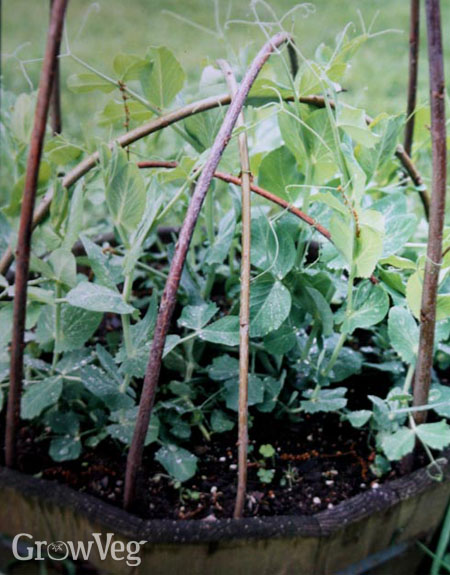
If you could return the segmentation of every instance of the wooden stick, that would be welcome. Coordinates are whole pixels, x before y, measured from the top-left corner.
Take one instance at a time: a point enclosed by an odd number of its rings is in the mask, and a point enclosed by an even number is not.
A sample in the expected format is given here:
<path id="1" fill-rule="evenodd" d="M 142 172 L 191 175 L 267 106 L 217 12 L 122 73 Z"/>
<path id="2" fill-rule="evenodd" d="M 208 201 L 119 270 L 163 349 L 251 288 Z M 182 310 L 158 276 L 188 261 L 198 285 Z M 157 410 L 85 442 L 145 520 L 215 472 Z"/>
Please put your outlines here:
<path id="1" fill-rule="evenodd" d="M 59 52 L 55 65 L 55 69 L 52 88 L 52 92 L 50 104 L 50 118 L 52 131 L 54 135 L 60 134 L 62 131 L 62 119 L 61 104 L 60 81 L 60 69 Z M 50 0 L 50 14 L 51 16 L 54 0 Z"/>
<path id="2" fill-rule="evenodd" d="M 246 496 L 247 484 L 248 429 L 248 387 L 249 353 L 250 296 L 251 266 L 250 262 L 251 246 L 251 178 L 247 134 L 243 130 L 239 135 L 238 140 L 241 168 L 242 213 L 241 218 L 242 222 L 240 288 L 240 331 L 239 354 L 239 389 L 238 412 L 238 479 L 237 492 L 234 511 L 234 518 L 241 518 L 243 514 Z M 224 74 L 231 97 L 234 98 L 238 89 L 238 85 L 232 70 L 228 63 L 224 60 L 219 60 L 218 64 Z M 245 122 L 243 111 L 242 110 L 235 125 L 239 128 L 244 128 Z"/>
<path id="3" fill-rule="evenodd" d="M 128 454 L 125 480 L 124 507 L 129 510 L 134 501 L 136 478 L 142 460 L 143 448 L 157 389 L 165 341 L 176 302 L 176 295 L 190 242 L 202 205 L 215 171 L 232 134 L 233 129 L 255 79 L 272 52 L 291 38 L 285 33 L 279 33 L 266 43 L 257 55 L 247 71 L 235 96 L 232 100 L 196 185 L 181 230 L 162 297 L 157 320 L 140 402 L 137 420 L 130 449 Z"/>
<path id="4" fill-rule="evenodd" d="M 33 128 L 28 158 L 18 237 L 13 320 L 13 326 L 11 350 L 10 381 L 7 410 L 5 456 L 5 462 L 8 467 L 14 467 L 16 463 L 16 434 L 20 416 L 20 403 L 22 386 L 23 370 L 24 335 L 26 314 L 27 288 L 33 213 L 38 177 L 52 88 L 63 28 L 65 12 L 68 0 L 54 0 L 48 34 L 46 50 L 40 78 L 39 88 Z"/>
<path id="5" fill-rule="evenodd" d="M 420 29 L 420 0 L 411 0 L 410 5 L 410 37 L 409 42 L 410 46 L 409 55 L 409 75 L 408 86 L 407 109 L 406 113 L 407 117 L 405 128 L 404 147 L 406 153 L 411 157 L 414 130 L 417 89 L 418 64 Z"/>
<path id="6" fill-rule="evenodd" d="M 432 155 L 432 192 L 430 212 L 428 243 L 424 274 L 420 319 L 420 335 L 414 387 L 414 408 L 428 404 L 428 399 L 434 350 L 434 341 L 436 318 L 436 308 L 439 273 L 442 260 L 442 242 L 445 213 L 446 191 L 446 129 L 445 106 L 445 90 L 440 8 L 440 0 L 426 0 L 426 11 L 430 88 Z M 415 423 L 421 423 L 425 421 L 427 416 L 427 411 L 415 411 L 414 416 Z"/>

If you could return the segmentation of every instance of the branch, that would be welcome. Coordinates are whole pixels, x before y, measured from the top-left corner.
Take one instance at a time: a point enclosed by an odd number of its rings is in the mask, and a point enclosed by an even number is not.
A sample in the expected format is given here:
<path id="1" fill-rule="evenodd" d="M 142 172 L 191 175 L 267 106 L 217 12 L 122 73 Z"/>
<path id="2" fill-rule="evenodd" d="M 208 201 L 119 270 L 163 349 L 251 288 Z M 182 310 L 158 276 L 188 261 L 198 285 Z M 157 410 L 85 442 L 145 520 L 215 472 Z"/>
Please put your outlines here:
<path id="1" fill-rule="evenodd" d="M 250 263 L 251 247 L 251 178 L 247 134 L 243 130 L 238 137 L 239 150 L 241 166 L 242 212 L 241 263 L 240 282 L 240 323 L 239 362 L 239 390 L 238 413 L 238 482 L 234 513 L 234 518 L 241 518 L 244 510 L 247 486 L 248 426 L 248 386 L 249 352 L 250 297 L 251 267 Z M 231 68 L 226 60 L 219 60 L 218 63 L 225 77 L 230 94 L 234 98 L 239 88 Z M 244 128 L 245 124 L 244 114 L 242 110 L 235 125 L 239 128 Z"/>
<path id="2" fill-rule="evenodd" d="M 283 199 L 269 191 L 256 185 L 251 183 L 250 187 L 251 191 L 287 210 L 312 227 L 328 240 L 332 242 L 331 235 L 328 229 L 302 211 Z M 175 161 L 165 161 L 154 160 L 150 161 L 142 161 L 137 163 L 137 166 L 142 169 L 149 168 L 176 168 L 179 164 Z M 215 171 L 214 177 L 223 181 L 238 186 L 242 186 L 241 178 L 225 172 Z"/>
<path id="3" fill-rule="evenodd" d="M 420 0 L 411 0 L 410 9 L 410 32 L 409 71 L 408 91 L 407 104 L 407 117 L 405 129 L 404 148 L 407 154 L 411 157 L 414 130 L 417 89 L 418 64 L 419 48 L 420 26 Z"/>
<path id="4" fill-rule="evenodd" d="M 445 213 L 446 191 L 446 129 L 445 106 L 445 88 L 442 43 L 440 8 L 440 0 L 426 0 L 426 8 L 431 110 L 432 166 L 432 192 L 427 252 L 424 275 L 420 319 L 420 336 L 414 388 L 414 399 L 413 406 L 418 407 L 427 404 L 431 377 L 431 370 L 433 360 L 437 294 L 440 267 L 442 260 L 442 241 Z M 416 424 L 426 421 L 427 411 L 415 411 L 414 417 Z"/>
<path id="5" fill-rule="evenodd" d="M 157 118 L 109 142 L 110 149 L 115 145 L 125 147 L 149 135 L 186 118 L 215 108 L 230 105 L 231 97 L 227 94 L 207 98 L 190 104 L 184 107 Z M 421 176 L 403 147 L 399 145 L 396 151 L 396 155 L 414 184 L 418 188 L 425 212 L 428 218 L 428 211 L 429 200 L 427 191 Z M 82 161 L 63 178 L 62 185 L 67 188 L 75 184 L 78 180 L 95 167 L 99 160 L 99 153 L 95 152 Z M 37 208 L 33 218 L 33 229 L 43 221 L 48 214 L 53 197 L 53 191 L 51 187 Z M 0 260 L 0 274 L 5 275 L 14 258 L 12 250 L 9 246 Z M 325 107 L 325 101 L 322 96 L 313 95 L 298 98 L 301 103 L 320 108 Z M 370 124 L 373 119 L 367 116 L 365 121 Z M 334 102 L 330 101 L 330 107 L 335 108 Z M 285 101 L 293 101 L 293 97 L 288 97 Z M 273 101 L 273 98 L 267 98 L 268 101 Z"/>
<path id="6" fill-rule="evenodd" d="M 159 378 L 165 341 L 176 302 L 176 296 L 185 260 L 192 236 L 203 202 L 218 164 L 229 141 L 234 127 L 252 85 L 266 61 L 277 47 L 289 40 L 289 35 L 280 32 L 264 45 L 253 61 L 246 73 L 238 90 L 229 107 L 194 190 L 181 230 L 162 297 L 157 320 L 140 402 L 138 415 L 130 450 L 128 454 L 125 481 L 124 505 L 128 510 L 134 501 L 135 487 L 138 470 L 141 464 L 145 437 L 147 432 Z"/>
<path id="7" fill-rule="evenodd" d="M 28 158 L 18 237 L 16 273 L 13 318 L 13 328 L 11 350 L 10 383 L 8 398 L 6 429 L 6 449 L 5 462 L 8 467 L 14 467 L 16 462 L 16 433 L 20 416 L 20 404 L 23 374 L 24 331 L 25 327 L 27 294 L 27 280 L 28 276 L 33 213 L 40 164 L 53 83 L 63 28 L 65 12 L 68 0 L 54 0 L 48 34 L 47 43 L 40 79 L 38 95 Z"/>
<path id="8" fill-rule="evenodd" d="M 60 69 L 59 52 L 55 63 L 54 80 L 53 78 L 52 92 L 50 104 L 50 115 L 52 132 L 54 135 L 62 133 L 62 120 L 61 105 L 60 82 Z M 54 0 L 50 0 L 50 16 L 51 16 Z"/>

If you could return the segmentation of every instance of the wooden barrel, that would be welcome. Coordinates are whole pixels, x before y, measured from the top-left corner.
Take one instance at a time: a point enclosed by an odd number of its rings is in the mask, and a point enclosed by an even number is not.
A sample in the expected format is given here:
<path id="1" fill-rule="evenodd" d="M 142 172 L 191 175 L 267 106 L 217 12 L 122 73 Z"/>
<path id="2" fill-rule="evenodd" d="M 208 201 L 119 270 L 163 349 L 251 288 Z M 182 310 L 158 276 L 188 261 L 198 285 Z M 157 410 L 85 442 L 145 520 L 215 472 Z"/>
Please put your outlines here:
<path id="1" fill-rule="evenodd" d="M 330 509 L 311 516 L 283 516 L 260 518 L 183 521 L 161 520 L 143 520 L 95 498 L 51 481 L 34 478 L 8 469 L 0 468 L 0 533 L 12 538 L 19 533 L 29 533 L 34 540 L 90 542 L 93 533 L 114 534 L 113 541 L 148 541 L 140 550 L 141 563 L 138 567 L 128 566 L 124 560 L 115 560 L 109 555 L 102 561 L 94 544 L 89 557 L 90 564 L 109 574 L 194 575 L 323 575 L 341 572 L 362 573 L 364 568 L 348 570 L 348 565 L 366 561 L 368 557 L 380 557 L 395 546 L 401 550 L 418 538 L 429 539 L 440 524 L 450 496 L 450 466 L 447 462 L 443 468 L 443 481 L 434 480 L 425 468 L 403 478 L 387 482 L 374 489 L 354 497 Z M 404 574 L 412 575 L 410 564 Z M 396 574 L 402 573 L 397 563 Z"/>

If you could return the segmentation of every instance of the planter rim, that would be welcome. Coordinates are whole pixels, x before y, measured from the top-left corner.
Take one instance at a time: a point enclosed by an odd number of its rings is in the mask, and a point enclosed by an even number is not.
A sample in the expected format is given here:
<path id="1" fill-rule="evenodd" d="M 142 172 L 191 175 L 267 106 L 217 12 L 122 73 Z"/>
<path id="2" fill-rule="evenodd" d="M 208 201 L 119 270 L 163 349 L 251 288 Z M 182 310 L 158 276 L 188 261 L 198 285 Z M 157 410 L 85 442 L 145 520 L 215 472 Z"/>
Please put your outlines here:
<path id="1" fill-rule="evenodd" d="M 442 455 L 446 457 L 441 466 L 444 478 L 439 482 L 432 478 L 426 468 L 422 468 L 404 477 L 386 482 L 376 489 L 372 489 L 343 501 L 331 509 L 325 510 L 311 516 L 297 515 L 246 518 L 240 519 L 194 520 L 143 519 L 118 507 L 112 505 L 92 495 L 77 491 L 55 481 L 42 479 L 0 466 L 0 489 L 13 489 L 29 497 L 38 499 L 45 504 L 62 507 L 71 507 L 80 515 L 84 516 L 97 525 L 130 539 L 137 540 L 145 540 L 151 543 L 211 543 L 236 539 L 263 539 L 301 537 L 327 537 L 340 530 L 342 526 L 361 521 L 373 513 L 384 511 L 409 498 L 438 488 L 442 483 L 450 481 L 450 450 L 446 450 Z"/>

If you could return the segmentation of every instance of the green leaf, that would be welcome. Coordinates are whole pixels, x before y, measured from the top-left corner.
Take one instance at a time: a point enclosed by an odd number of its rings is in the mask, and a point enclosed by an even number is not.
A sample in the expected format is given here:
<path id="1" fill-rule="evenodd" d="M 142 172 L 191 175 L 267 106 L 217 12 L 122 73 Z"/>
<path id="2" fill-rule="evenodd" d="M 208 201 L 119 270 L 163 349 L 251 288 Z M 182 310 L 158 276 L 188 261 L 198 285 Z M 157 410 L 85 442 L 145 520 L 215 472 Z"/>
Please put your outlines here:
<path id="1" fill-rule="evenodd" d="M 248 406 L 256 405 L 262 403 L 264 399 L 264 383 L 261 378 L 253 374 L 249 374 L 248 379 Z M 224 394 L 227 408 L 238 412 L 239 394 L 239 381 L 237 377 L 226 381 L 224 385 L 225 390 Z"/>
<path id="2" fill-rule="evenodd" d="M 268 376 L 263 378 L 264 392 L 263 402 L 257 405 L 257 410 L 264 413 L 268 413 L 273 411 L 275 407 L 278 400 L 279 395 L 284 384 L 285 379 L 285 375 L 283 372 L 280 377 L 275 378 Z"/>
<path id="3" fill-rule="evenodd" d="M 236 316 L 226 316 L 210 324 L 206 327 L 202 328 L 199 334 L 200 339 L 210 342 L 230 346 L 234 346 L 239 345 L 239 318 Z"/>
<path id="4" fill-rule="evenodd" d="M 71 91 L 75 93 L 86 93 L 97 90 L 105 93 L 109 93 L 116 89 L 116 86 L 110 82 L 93 73 L 85 72 L 87 73 L 73 74 L 68 79 L 68 86 Z"/>
<path id="5" fill-rule="evenodd" d="M 274 355 L 283 355 L 289 352 L 297 343 L 296 330 L 285 323 L 277 330 L 269 333 L 264 339 L 264 346 L 266 351 Z"/>
<path id="6" fill-rule="evenodd" d="M 301 178 L 297 168 L 295 158 L 286 146 L 283 146 L 271 151 L 265 155 L 259 167 L 258 182 L 260 186 L 280 197 L 291 202 L 297 199 L 300 195 L 299 188 L 291 188 L 287 189 L 287 186 L 301 183 Z"/>
<path id="7" fill-rule="evenodd" d="M 111 437 L 118 440 L 126 445 L 130 445 L 132 440 L 137 418 L 138 410 L 138 406 L 128 409 L 124 409 L 112 412 L 110 415 L 110 419 L 116 423 L 108 425 L 106 429 Z M 156 441 L 158 437 L 160 424 L 158 417 L 156 415 L 152 415 L 145 439 L 144 445 L 146 446 Z"/>
<path id="8" fill-rule="evenodd" d="M 415 317 L 419 320 L 421 307 L 422 293 L 423 269 L 414 273 L 409 277 L 406 288 L 406 295 L 408 304 Z M 447 293 L 443 294 L 442 293 L 437 295 L 436 310 L 436 321 L 440 321 L 445 320 L 450 317 L 450 294 Z"/>
<path id="9" fill-rule="evenodd" d="M 195 306 L 185 306 L 177 322 L 179 326 L 198 331 L 210 321 L 218 311 L 218 306 L 214 303 L 206 303 Z"/>
<path id="10" fill-rule="evenodd" d="M 343 332 L 350 334 L 356 329 L 361 328 L 367 328 L 382 321 L 388 312 L 389 304 L 389 297 L 381 286 L 371 284 L 368 280 L 360 283 L 356 289 L 353 300 L 352 309 L 349 315 L 342 317 L 344 314 L 337 316 L 336 320 L 343 318 L 342 329 Z"/>
<path id="11" fill-rule="evenodd" d="M 143 58 L 134 54 L 120 53 L 115 56 L 113 63 L 113 71 L 121 82 L 127 82 L 131 80 L 138 80 L 141 72 L 149 63 Z"/>
<path id="12" fill-rule="evenodd" d="M 109 257 L 104 253 L 102 249 L 88 238 L 82 235 L 81 239 L 96 279 L 99 284 L 116 291 L 116 286 L 121 279 L 118 273 L 118 270 L 113 268 Z"/>
<path id="13" fill-rule="evenodd" d="M 225 354 L 214 358 L 208 370 L 208 374 L 211 379 L 215 381 L 224 381 L 231 378 L 238 376 L 239 372 L 239 361 L 235 358 Z"/>
<path id="14" fill-rule="evenodd" d="M 405 363 L 412 364 L 415 362 L 417 356 L 419 344 L 419 328 L 415 320 L 409 311 L 401 307 L 397 306 L 392 308 L 389 313 L 388 324 L 388 332 L 391 345 Z"/>
<path id="15" fill-rule="evenodd" d="M 320 389 L 317 393 L 312 390 L 306 390 L 303 394 L 307 401 L 300 401 L 301 409 L 307 413 L 327 412 L 336 411 L 345 407 L 347 403 L 347 399 L 344 397 L 348 389 L 341 387 L 333 389 Z"/>
<path id="16" fill-rule="evenodd" d="M 54 185 L 54 192 L 53 199 L 50 205 L 50 221 L 52 226 L 58 234 L 62 225 L 68 214 L 69 200 L 68 192 L 67 188 L 63 187 L 59 179 L 57 179 Z"/>
<path id="17" fill-rule="evenodd" d="M 344 130 L 354 141 L 368 148 L 373 148 L 380 138 L 377 134 L 373 133 L 368 126 L 365 119 L 366 117 L 364 110 L 353 108 L 349 106 L 339 105 L 337 111 L 337 115 L 336 122 L 337 126 Z"/>
<path id="18" fill-rule="evenodd" d="M 84 195 L 82 182 L 80 182 L 75 188 L 70 203 L 67 227 L 66 229 L 62 246 L 68 250 L 71 250 L 73 245 L 77 240 L 83 226 L 83 207 Z"/>
<path id="19" fill-rule="evenodd" d="M 70 287 L 75 286 L 76 284 L 76 261 L 74 256 L 71 251 L 65 248 L 59 248 L 50 254 L 49 260 L 54 272 L 54 276 L 57 281 Z"/>
<path id="20" fill-rule="evenodd" d="M 296 291 L 295 300 L 303 309 L 313 317 L 314 321 L 314 325 L 321 329 L 321 332 L 326 336 L 333 334 L 333 314 L 329 304 L 320 291 L 308 285 L 304 280 L 304 276 L 299 275 L 298 279 L 300 286 Z"/>
<path id="21" fill-rule="evenodd" d="M 152 47 L 147 51 L 146 58 L 147 62 L 146 66 L 140 69 L 139 77 L 145 97 L 155 106 L 162 109 L 167 108 L 175 97 L 183 87 L 185 79 L 185 74 L 180 64 L 173 54 L 166 47 Z"/>
<path id="22" fill-rule="evenodd" d="M 288 231 L 282 227 L 278 226 L 271 226 L 268 219 L 264 214 L 256 218 L 252 218 L 251 229 L 251 264 L 264 271 L 268 271 L 280 280 L 284 278 L 294 265 L 296 258 L 296 251 L 294 242 Z"/>
<path id="23" fill-rule="evenodd" d="M 351 425 L 356 428 L 360 428 L 364 426 L 369 420 L 372 415 L 372 412 L 368 410 L 357 410 L 347 414 L 347 418 Z"/>
<path id="24" fill-rule="evenodd" d="M 357 150 L 357 156 L 360 163 L 370 180 L 376 171 L 384 166 L 384 164 L 392 160 L 397 143 L 398 136 L 403 127 L 405 118 L 403 114 L 396 116 L 388 117 L 384 114 L 378 117 L 372 122 L 371 127 L 374 132 L 380 136 L 379 140 L 373 148 L 369 150 L 363 146 Z"/>
<path id="25" fill-rule="evenodd" d="M 426 423 L 417 425 L 416 430 L 417 435 L 421 441 L 431 448 L 434 449 L 440 450 L 449 445 L 450 443 L 450 425 L 443 420 L 432 423 Z"/>
<path id="26" fill-rule="evenodd" d="M 355 239 L 355 247 L 354 258 L 355 272 L 357 277 L 369 277 L 373 272 L 378 261 L 381 257 L 383 252 L 384 224 L 384 218 L 380 213 L 374 210 L 364 210 L 359 213 L 359 234 Z"/>
<path id="27" fill-rule="evenodd" d="M 109 100 L 102 111 L 96 114 L 96 119 L 99 126 L 113 126 L 117 128 L 123 128 L 125 117 L 124 105 L 122 101 Z M 130 123 L 142 124 L 148 122 L 153 115 L 153 113 L 139 102 L 127 100 L 127 105 L 129 120 Z"/>
<path id="28" fill-rule="evenodd" d="M 268 458 L 273 457 L 275 454 L 275 450 L 271 444 L 265 444 L 260 446 L 259 451 L 259 452 L 263 457 Z"/>
<path id="29" fill-rule="evenodd" d="M 132 398 L 128 395 L 120 392 L 118 381 L 113 379 L 99 368 L 92 365 L 87 365 L 80 370 L 80 375 L 83 385 L 94 395 L 103 401 L 108 407 L 112 411 L 122 408 L 129 408 L 133 406 L 134 402 Z"/>
<path id="30" fill-rule="evenodd" d="M 178 481 L 182 482 L 186 481 L 195 475 L 197 468 L 197 457 L 185 449 L 172 444 L 168 444 L 161 447 L 155 455 L 155 459 L 162 465 L 169 474 L 172 477 Z"/>
<path id="31" fill-rule="evenodd" d="M 250 337 L 264 337 L 269 333 L 278 329 L 282 324 L 289 314 L 291 307 L 291 296 L 288 289 L 280 282 L 269 276 L 264 276 L 252 283 L 250 294 Z"/>
<path id="32" fill-rule="evenodd" d="M 106 203 L 114 223 L 120 234 L 125 236 L 124 241 L 133 232 L 140 222 L 143 213 L 146 207 L 146 188 L 143 177 L 136 165 L 128 161 L 126 153 L 122 148 L 116 146 L 104 171 Z"/>
<path id="33" fill-rule="evenodd" d="M 383 434 L 381 441 L 381 446 L 387 458 L 392 461 L 395 460 L 400 460 L 414 449 L 415 441 L 415 435 L 414 430 L 404 427 L 391 434 Z"/>
<path id="34" fill-rule="evenodd" d="M 79 308 L 68 306 L 63 306 L 61 317 L 61 331 L 59 340 L 55 350 L 57 352 L 63 352 L 75 350 L 83 346 L 85 342 L 89 340 L 96 331 L 103 317 L 101 313 L 94 312 Z"/>
<path id="35" fill-rule="evenodd" d="M 225 259 L 229 253 L 236 226 L 236 215 L 234 209 L 230 209 L 219 222 L 218 230 L 214 240 L 214 243 L 208 248 L 205 260 L 207 264 L 212 265 L 217 264 L 221 264 Z"/>
<path id="36" fill-rule="evenodd" d="M 344 257 L 347 263 L 351 264 L 353 260 L 354 233 L 348 217 L 344 218 L 337 214 L 333 214 L 331 219 L 329 228 L 330 230 L 332 240 L 334 245 Z"/>
<path id="37" fill-rule="evenodd" d="M 222 110 L 209 110 L 209 111 L 189 116 L 185 119 L 184 124 L 186 131 L 189 135 L 196 150 L 200 153 L 211 147 L 223 120 L 224 115 Z"/>
<path id="38" fill-rule="evenodd" d="M 433 408 L 436 413 L 440 416 L 450 418 L 450 387 L 439 384 L 433 384 L 431 388 L 428 400 L 429 404 L 444 404 Z"/>
<path id="39" fill-rule="evenodd" d="M 214 432 L 220 433 L 225 432 L 230 430 L 234 428 L 235 423 L 223 410 L 215 409 L 212 413 L 210 423 L 211 421 L 211 426 Z"/>
<path id="40" fill-rule="evenodd" d="M 32 419 L 40 415 L 45 408 L 55 404 L 58 400 L 61 394 L 63 386 L 62 379 L 59 377 L 52 377 L 45 380 L 34 383 L 25 389 L 21 401 L 21 417 L 24 419 Z"/>
<path id="41" fill-rule="evenodd" d="M 70 305 L 92 311 L 116 313 L 121 314 L 129 314 L 134 312 L 135 308 L 125 302 L 119 292 L 100 285 L 85 281 L 82 281 L 66 295 L 66 299 Z"/>
<path id="42" fill-rule="evenodd" d="M 82 445 L 79 437 L 65 437 L 52 438 L 50 445 L 49 454 L 52 459 L 57 462 L 76 460 L 80 456 Z"/>
<path id="43" fill-rule="evenodd" d="M 63 136 L 57 134 L 50 138 L 45 145 L 45 152 L 50 162 L 58 166 L 64 166 L 78 159 L 83 152 L 82 148 L 66 140 Z M 61 188 L 63 188 L 59 179 L 54 183 Z M 55 200 L 55 194 L 53 195 L 52 205 Z M 123 104 L 122 109 L 123 111 Z"/>

